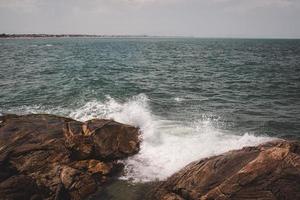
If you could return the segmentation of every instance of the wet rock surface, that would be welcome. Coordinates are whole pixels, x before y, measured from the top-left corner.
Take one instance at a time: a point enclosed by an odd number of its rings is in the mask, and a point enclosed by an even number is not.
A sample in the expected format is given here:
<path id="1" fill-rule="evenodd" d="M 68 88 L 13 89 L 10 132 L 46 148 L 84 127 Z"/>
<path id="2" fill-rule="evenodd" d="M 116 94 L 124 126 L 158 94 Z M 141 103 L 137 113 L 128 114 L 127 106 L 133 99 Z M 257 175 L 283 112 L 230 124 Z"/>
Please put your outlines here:
<path id="1" fill-rule="evenodd" d="M 300 199 L 300 141 L 290 141 L 278 140 L 260 145 L 256 147 L 246 147 L 240 150 L 231 151 L 224 154 L 197 161 L 190 164 L 177 173 L 173 175 L 165 181 L 155 186 L 147 195 L 147 199 L 174 200 L 223 200 L 227 199 L 236 200 L 275 200 L 284 199 L 291 200 Z"/>
<path id="2" fill-rule="evenodd" d="M 111 120 L 99 119 L 90 120 L 82 123 L 71 119 L 52 115 L 40 114 L 18 116 L 16 115 L 5 115 L 0 117 L 0 160 L 0 199 L 84 199 L 95 192 L 106 182 L 117 173 L 118 173 L 123 166 L 118 161 L 139 152 L 139 131 L 137 128 L 116 122 Z"/>

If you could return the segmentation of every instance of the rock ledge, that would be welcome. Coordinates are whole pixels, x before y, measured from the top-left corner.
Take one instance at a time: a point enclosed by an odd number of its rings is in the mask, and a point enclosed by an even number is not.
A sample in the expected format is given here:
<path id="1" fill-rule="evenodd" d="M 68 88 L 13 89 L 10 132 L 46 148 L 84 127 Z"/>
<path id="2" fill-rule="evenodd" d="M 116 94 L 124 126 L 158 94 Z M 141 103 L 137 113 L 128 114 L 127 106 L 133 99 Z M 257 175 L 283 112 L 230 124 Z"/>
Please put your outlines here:
<path id="1" fill-rule="evenodd" d="M 281 199 L 290 200 L 300 199 L 300 141 L 291 141 L 277 140 L 260 145 L 256 147 L 246 147 L 240 150 L 231 151 L 224 154 L 197 161 L 192 163 L 173 175 L 165 181 L 155 186 L 147 195 L 147 199 L 156 200 L 228 200 L 277 200 Z"/>
<path id="2" fill-rule="evenodd" d="M 117 161 L 139 152 L 139 131 L 137 128 L 116 122 L 111 120 L 99 119 L 90 120 L 83 123 L 67 118 L 44 114 L 33 114 L 29 115 L 8 115 L 0 116 L 0 199 L 75 199 L 84 199 L 94 192 L 111 177 L 115 175 L 123 165 Z"/>

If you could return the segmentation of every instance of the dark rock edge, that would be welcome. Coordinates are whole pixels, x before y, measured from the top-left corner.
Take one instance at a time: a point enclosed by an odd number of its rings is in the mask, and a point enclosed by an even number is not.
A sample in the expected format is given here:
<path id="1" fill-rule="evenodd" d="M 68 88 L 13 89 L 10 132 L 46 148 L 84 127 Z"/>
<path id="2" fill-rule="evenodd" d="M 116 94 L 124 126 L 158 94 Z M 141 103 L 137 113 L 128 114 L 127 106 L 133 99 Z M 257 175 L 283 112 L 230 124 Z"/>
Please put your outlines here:
<path id="1" fill-rule="evenodd" d="M 119 161 L 129 156 L 133 155 L 139 151 L 140 137 L 139 129 L 135 127 L 119 123 L 112 120 L 102 119 L 95 119 L 84 122 L 80 122 L 69 118 L 46 114 L 39 114 L 19 115 L 9 114 L 0 117 L 0 199 L 29 199 L 33 200 L 38 199 L 84 199 L 94 193 L 122 170 L 122 165 Z"/>

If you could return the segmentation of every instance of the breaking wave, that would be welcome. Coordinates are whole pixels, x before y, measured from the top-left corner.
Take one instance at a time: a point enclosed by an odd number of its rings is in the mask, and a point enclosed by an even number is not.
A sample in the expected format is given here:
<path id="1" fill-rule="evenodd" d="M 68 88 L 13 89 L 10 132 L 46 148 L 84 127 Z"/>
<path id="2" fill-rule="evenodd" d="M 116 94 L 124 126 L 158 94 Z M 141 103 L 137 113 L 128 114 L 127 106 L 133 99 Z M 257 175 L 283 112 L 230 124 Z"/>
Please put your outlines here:
<path id="1" fill-rule="evenodd" d="M 154 115 L 151 111 L 148 98 L 145 94 L 140 94 L 123 103 L 116 100 L 108 96 L 106 102 L 92 101 L 87 103 L 83 106 L 75 111 L 71 112 L 70 116 L 79 120 L 85 120 L 98 117 L 110 118 L 120 122 L 136 126 L 141 129 L 143 142 L 142 142 L 140 152 L 136 155 L 125 160 L 125 174 L 122 178 L 131 180 L 137 182 L 141 182 L 157 180 L 162 180 L 194 160 L 222 153 L 234 149 L 238 149 L 244 146 L 252 146 L 272 139 L 268 137 L 256 136 L 246 133 L 242 135 L 231 134 L 220 130 L 214 127 L 211 119 L 208 117 L 201 120 L 185 124 L 181 122 L 164 119 L 162 117 Z"/>
<path id="2" fill-rule="evenodd" d="M 121 102 L 107 96 L 105 101 L 91 101 L 82 106 L 77 109 L 65 109 L 61 108 L 47 109 L 40 107 L 24 107 L 22 111 L 36 113 L 43 112 L 55 114 L 62 114 L 73 118 L 82 121 L 94 118 L 110 118 L 120 122 L 132 125 L 140 128 L 142 135 L 141 151 L 136 155 L 124 160 L 125 168 L 125 173 L 122 179 L 131 180 L 135 182 L 142 182 L 158 180 L 163 180 L 189 163 L 195 160 L 218 154 L 234 149 L 238 149 L 244 146 L 253 146 L 273 139 L 266 136 L 257 136 L 246 133 L 238 135 L 216 128 L 210 117 L 204 118 L 200 120 L 187 123 L 165 119 L 152 113 L 149 104 L 149 99 L 144 93 L 131 98 L 124 102 Z"/>

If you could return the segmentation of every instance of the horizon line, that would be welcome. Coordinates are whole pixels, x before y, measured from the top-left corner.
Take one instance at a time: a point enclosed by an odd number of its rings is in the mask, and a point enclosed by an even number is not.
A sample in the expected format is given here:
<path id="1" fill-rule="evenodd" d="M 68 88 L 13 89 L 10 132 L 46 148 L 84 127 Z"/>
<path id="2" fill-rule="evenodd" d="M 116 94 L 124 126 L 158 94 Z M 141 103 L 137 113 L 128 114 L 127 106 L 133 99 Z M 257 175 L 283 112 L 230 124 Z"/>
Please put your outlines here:
<path id="1" fill-rule="evenodd" d="M 69 33 L 67 34 L 63 33 L 61 34 L 43 33 L 0 33 L 0 38 L 27 38 L 34 37 L 32 38 L 53 37 L 62 37 L 66 38 L 71 37 L 92 37 L 107 38 L 111 37 L 124 38 L 132 38 L 136 37 L 141 38 L 184 38 L 215 39 L 300 39 L 300 37 L 288 37 L 266 36 L 204 36 L 182 35 L 158 35 L 136 34 L 85 34 Z"/>

